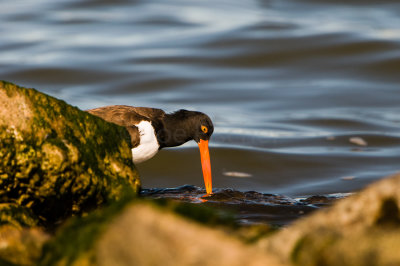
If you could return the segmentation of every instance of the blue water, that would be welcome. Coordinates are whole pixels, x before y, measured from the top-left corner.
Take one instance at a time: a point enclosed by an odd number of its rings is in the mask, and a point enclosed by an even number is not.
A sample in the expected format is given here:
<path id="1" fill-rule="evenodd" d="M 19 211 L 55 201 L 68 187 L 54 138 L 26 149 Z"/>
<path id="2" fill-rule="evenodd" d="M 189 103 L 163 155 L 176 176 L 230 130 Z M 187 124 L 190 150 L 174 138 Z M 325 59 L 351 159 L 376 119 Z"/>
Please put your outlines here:
<path id="1" fill-rule="evenodd" d="M 114 104 L 157 107 L 169 112 L 183 108 L 205 112 L 214 120 L 215 128 L 211 149 L 214 187 L 294 195 L 305 195 L 352 192 L 399 170 L 400 144 L 400 4 L 395 1 L 304 1 L 278 0 L 248 1 L 91 1 L 0 1 L 0 79 L 35 88 L 84 109 Z M 171 187 L 187 184 L 203 186 L 199 156 L 195 142 L 176 148 L 162 151 L 153 159 L 139 166 L 144 188 Z M 364 147 L 349 141 L 356 136 L 368 143 Z"/>

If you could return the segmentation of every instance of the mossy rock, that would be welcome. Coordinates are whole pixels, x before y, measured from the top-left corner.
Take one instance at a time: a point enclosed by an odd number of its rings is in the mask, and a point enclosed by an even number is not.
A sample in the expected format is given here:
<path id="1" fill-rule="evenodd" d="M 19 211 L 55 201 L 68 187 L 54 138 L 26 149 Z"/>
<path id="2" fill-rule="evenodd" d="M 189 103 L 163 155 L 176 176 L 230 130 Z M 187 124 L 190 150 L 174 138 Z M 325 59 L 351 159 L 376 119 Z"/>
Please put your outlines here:
<path id="1" fill-rule="evenodd" d="M 117 200 L 127 194 L 136 194 L 140 186 L 138 174 L 132 162 L 129 135 L 125 128 L 112 124 L 48 95 L 41 93 L 34 89 L 26 89 L 4 81 L 0 82 L 0 203 L 14 203 L 20 206 L 30 208 L 39 219 L 40 224 L 48 226 L 74 214 L 82 214 L 93 208 L 108 202 Z"/>
<path id="2" fill-rule="evenodd" d="M 271 254 L 266 254 L 254 246 L 245 244 L 234 235 L 230 236 L 220 228 L 225 225 L 232 229 L 231 220 L 223 215 L 219 217 L 212 209 L 206 210 L 202 206 L 182 204 L 170 201 L 159 202 L 140 200 L 123 200 L 102 209 L 97 210 L 84 217 L 76 217 L 70 220 L 58 230 L 54 238 L 45 244 L 42 256 L 36 264 L 45 266 L 50 265 L 169 265 L 227 265 L 231 266 L 240 265 L 283 265 Z M 204 215 L 201 219 L 197 217 Z"/>

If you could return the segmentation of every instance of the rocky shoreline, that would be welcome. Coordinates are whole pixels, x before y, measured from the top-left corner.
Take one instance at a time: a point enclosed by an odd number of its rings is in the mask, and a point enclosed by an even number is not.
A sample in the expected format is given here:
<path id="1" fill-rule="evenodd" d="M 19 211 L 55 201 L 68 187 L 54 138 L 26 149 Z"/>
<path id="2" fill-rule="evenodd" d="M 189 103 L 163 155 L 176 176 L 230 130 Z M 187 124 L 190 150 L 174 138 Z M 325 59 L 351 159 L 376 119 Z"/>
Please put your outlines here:
<path id="1" fill-rule="evenodd" d="M 144 199 L 139 195 L 140 179 L 131 159 L 128 133 L 124 128 L 106 122 L 64 102 L 32 89 L 26 89 L 4 81 L 0 82 L 0 265 L 245 265 L 400 265 L 400 255 L 396 251 L 400 241 L 400 174 L 372 184 L 363 190 L 303 217 L 287 227 L 277 229 L 266 225 L 242 225 L 237 223 L 226 213 L 213 207 L 167 199 Z"/>

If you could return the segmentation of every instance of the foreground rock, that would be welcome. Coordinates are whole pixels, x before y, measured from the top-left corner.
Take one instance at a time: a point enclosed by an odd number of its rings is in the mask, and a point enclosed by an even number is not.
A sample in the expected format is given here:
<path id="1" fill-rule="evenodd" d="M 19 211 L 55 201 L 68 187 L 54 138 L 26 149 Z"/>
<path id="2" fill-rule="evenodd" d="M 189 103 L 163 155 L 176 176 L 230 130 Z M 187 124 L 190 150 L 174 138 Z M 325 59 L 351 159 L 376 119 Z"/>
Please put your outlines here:
<path id="1" fill-rule="evenodd" d="M 0 206 L 0 265 L 8 265 L 12 263 L 16 265 L 33 265 L 40 257 L 42 253 L 42 246 L 49 237 L 42 229 L 36 226 L 38 220 L 28 208 L 13 204 L 2 203 Z"/>
<path id="2" fill-rule="evenodd" d="M 218 230 L 208 228 L 150 203 L 140 202 L 133 202 L 122 208 L 114 207 L 90 215 L 79 221 L 74 221 L 61 229 L 53 240 L 46 245 L 40 265 L 168 265 L 227 265 L 231 266 L 254 265 L 281 265 L 275 257 L 264 253 L 249 245 L 245 245 L 237 239 L 233 238 Z"/>
<path id="3" fill-rule="evenodd" d="M 26 228 L 17 228 L 13 226 L 9 225 L 4 225 L 0 227 L 0 265 L 36 265 L 36 263 L 42 255 L 42 247 L 45 242 L 49 239 L 49 235 L 45 233 L 42 229 L 38 227 Z"/>
<path id="4" fill-rule="evenodd" d="M 139 185 L 139 179 L 131 158 L 128 132 L 123 128 L 100 119 L 69 105 L 64 102 L 41 93 L 33 89 L 26 89 L 0 80 L 0 203 L 12 203 L 29 209 L 37 218 L 40 225 L 51 226 L 57 222 L 74 214 L 81 214 L 104 203 L 120 199 L 123 195 L 137 192 Z"/>
<path id="5" fill-rule="evenodd" d="M 282 262 L 300 265 L 400 265 L 400 254 L 397 249 L 400 245 L 400 174 L 371 185 L 364 190 L 352 196 L 337 202 L 333 207 L 321 210 L 312 215 L 301 220 L 271 237 L 265 239 L 259 243 L 266 250 L 280 256 Z"/>

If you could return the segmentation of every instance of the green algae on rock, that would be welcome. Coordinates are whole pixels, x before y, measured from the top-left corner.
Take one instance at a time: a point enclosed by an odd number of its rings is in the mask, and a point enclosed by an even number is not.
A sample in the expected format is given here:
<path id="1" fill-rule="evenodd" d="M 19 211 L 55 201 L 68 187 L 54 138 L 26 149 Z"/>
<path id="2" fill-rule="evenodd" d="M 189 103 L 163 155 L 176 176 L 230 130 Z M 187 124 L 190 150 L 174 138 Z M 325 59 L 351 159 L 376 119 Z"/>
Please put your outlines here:
<path id="1" fill-rule="evenodd" d="M 26 89 L 4 81 L 0 81 L 0 147 L 0 202 L 13 203 L 30 208 L 39 219 L 41 224 L 50 225 L 73 214 L 79 214 L 84 212 L 104 203 L 117 200 L 127 194 L 136 194 L 140 186 L 139 178 L 131 158 L 129 135 L 125 128 L 112 124 L 81 110 L 53 97 L 41 93 L 34 89 Z"/>

